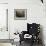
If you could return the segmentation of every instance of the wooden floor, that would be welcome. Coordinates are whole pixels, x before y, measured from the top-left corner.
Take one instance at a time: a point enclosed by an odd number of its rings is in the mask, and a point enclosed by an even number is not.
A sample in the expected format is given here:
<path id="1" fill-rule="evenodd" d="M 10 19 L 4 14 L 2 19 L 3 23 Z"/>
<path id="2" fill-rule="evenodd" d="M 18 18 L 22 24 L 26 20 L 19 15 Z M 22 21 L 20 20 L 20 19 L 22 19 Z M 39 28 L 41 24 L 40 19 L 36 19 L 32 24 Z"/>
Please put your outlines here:
<path id="1" fill-rule="evenodd" d="M 0 39 L 0 43 L 10 43 L 14 41 L 13 39 Z"/>
<path id="2" fill-rule="evenodd" d="M 0 46 L 14 46 L 10 43 L 0 43 Z"/>
<path id="3" fill-rule="evenodd" d="M 31 46 L 31 43 L 28 43 L 22 42 L 21 45 L 18 46 Z M 32 46 L 44 46 L 41 44 L 35 44 Z"/>

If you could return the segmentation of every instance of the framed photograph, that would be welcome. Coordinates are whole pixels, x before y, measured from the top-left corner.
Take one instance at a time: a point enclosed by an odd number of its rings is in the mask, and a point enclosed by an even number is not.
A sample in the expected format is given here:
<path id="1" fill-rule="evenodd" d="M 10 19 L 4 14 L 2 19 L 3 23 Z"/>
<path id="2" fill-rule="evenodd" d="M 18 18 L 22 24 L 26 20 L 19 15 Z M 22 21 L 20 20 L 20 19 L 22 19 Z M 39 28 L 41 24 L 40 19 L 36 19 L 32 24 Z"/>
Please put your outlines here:
<path id="1" fill-rule="evenodd" d="M 20 20 L 26 20 L 27 18 L 27 9 L 14 9 L 14 19 L 17 20 L 15 19 Z"/>

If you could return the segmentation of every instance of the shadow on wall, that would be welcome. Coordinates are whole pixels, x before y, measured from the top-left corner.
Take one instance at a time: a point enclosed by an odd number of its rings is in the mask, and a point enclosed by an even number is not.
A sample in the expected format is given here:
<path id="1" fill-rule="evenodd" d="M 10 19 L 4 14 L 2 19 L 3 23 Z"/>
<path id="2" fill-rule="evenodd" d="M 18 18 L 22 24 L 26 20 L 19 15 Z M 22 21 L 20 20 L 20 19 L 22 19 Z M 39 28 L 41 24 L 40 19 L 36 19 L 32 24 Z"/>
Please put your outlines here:
<path id="1" fill-rule="evenodd" d="M 42 41 L 42 45 L 45 46 L 44 43 L 43 31 L 43 27 L 44 26 L 40 25 L 40 38 Z"/>

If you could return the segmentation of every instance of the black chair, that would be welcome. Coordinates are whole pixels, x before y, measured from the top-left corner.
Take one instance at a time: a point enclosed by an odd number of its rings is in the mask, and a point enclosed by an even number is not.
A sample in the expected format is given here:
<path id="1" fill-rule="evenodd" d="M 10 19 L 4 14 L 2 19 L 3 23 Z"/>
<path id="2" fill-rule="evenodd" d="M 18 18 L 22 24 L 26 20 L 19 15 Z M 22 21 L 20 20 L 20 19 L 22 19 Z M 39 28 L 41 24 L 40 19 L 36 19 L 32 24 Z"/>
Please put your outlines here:
<path id="1" fill-rule="evenodd" d="M 40 24 L 33 23 L 31 24 L 27 23 L 27 31 L 22 31 L 22 34 L 18 35 L 20 36 L 20 45 L 22 41 L 25 41 L 24 36 L 26 34 L 32 35 L 32 36 L 29 41 L 31 41 L 32 46 L 34 42 L 38 42 L 39 44 L 39 38 L 40 28 Z M 27 39 L 26 38 L 26 40 L 27 40 Z"/>

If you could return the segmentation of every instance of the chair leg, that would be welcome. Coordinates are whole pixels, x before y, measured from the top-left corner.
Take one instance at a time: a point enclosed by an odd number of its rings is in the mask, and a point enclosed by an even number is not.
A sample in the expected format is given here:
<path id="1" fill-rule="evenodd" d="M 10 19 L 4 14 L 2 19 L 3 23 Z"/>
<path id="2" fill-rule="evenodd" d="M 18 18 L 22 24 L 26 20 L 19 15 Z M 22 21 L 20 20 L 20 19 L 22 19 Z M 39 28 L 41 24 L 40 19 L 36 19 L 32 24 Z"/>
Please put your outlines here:
<path id="1" fill-rule="evenodd" d="M 31 43 L 31 45 L 29 46 L 33 46 L 34 42 L 32 38 Z"/>
<path id="2" fill-rule="evenodd" d="M 30 46 L 33 46 L 33 42 L 34 43 L 33 41 Z"/>
<path id="3" fill-rule="evenodd" d="M 20 40 L 20 44 L 21 46 L 21 42 Z"/>

